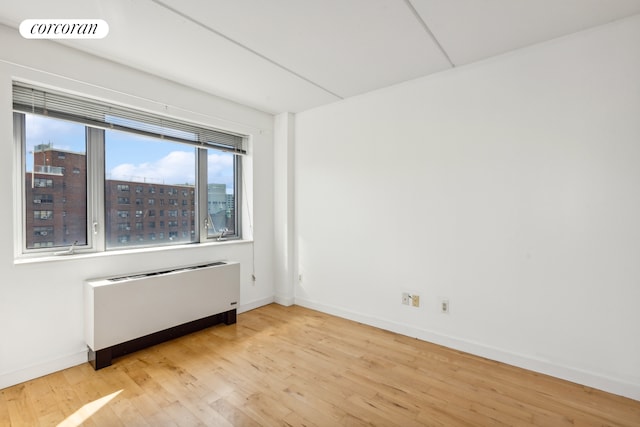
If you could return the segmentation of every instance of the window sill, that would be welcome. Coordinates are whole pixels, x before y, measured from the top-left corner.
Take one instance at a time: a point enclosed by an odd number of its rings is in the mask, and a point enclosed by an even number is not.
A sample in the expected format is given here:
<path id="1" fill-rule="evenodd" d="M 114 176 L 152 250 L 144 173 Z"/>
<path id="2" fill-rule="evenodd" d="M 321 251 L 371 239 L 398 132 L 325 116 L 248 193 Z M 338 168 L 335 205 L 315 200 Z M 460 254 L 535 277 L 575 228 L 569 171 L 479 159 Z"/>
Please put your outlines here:
<path id="1" fill-rule="evenodd" d="M 176 245 L 157 247 L 134 248 L 130 249 L 104 251 L 98 252 L 79 252 L 67 255 L 45 255 L 19 256 L 14 259 L 14 265 L 31 264 L 49 262 L 56 262 L 70 260 L 78 260 L 116 256 L 155 253 L 180 251 L 189 250 L 195 250 L 203 248 L 233 245 L 248 244 L 253 244 L 253 240 L 244 240 L 236 239 L 234 240 L 219 241 L 193 244 Z"/>

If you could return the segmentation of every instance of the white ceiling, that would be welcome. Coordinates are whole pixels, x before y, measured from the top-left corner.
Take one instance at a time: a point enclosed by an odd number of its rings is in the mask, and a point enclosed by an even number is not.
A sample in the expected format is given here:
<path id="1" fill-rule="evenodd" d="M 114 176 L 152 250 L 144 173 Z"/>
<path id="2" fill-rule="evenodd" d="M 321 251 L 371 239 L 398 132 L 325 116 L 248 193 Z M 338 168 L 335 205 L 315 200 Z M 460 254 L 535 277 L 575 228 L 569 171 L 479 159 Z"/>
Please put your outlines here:
<path id="1" fill-rule="evenodd" d="M 14 0 L 0 5 L 0 22 L 16 28 L 22 20 L 33 18 L 97 18 L 106 20 L 110 27 L 109 35 L 103 40 L 66 40 L 63 44 L 272 113 L 297 112 L 411 79 L 452 68 L 636 14 L 640 13 L 640 0 L 56 0 Z"/>

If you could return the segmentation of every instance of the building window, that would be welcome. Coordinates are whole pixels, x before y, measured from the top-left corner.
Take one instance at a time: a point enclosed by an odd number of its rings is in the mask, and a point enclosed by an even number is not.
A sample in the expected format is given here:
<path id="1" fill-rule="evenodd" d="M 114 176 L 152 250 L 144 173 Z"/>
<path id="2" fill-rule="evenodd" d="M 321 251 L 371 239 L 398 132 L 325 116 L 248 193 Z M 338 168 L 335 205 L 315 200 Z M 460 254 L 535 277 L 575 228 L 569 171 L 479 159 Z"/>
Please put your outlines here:
<path id="1" fill-rule="evenodd" d="M 52 248 L 54 243 L 53 241 L 44 241 L 42 242 L 36 242 L 33 244 L 33 248 L 35 249 L 44 248 Z"/>
<path id="2" fill-rule="evenodd" d="M 15 82 L 13 87 L 14 133 L 22 155 L 18 169 L 24 177 L 18 189 L 24 202 L 18 206 L 23 230 L 22 253 L 44 253 L 47 249 L 76 244 L 76 251 L 102 251 L 127 247 L 206 242 L 217 237 L 239 238 L 242 232 L 236 224 L 239 214 L 239 198 L 232 199 L 233 206 L 225 205 L 210 211 L 208 201 L 212 196 L 225 199 L 240 187 L 242 156 L 244 152 L 244 138 L 117 105 L 94 101 Z M 178 227 L 177 216 L 194 216 L 166 240 L 166 232 L 130 235 L 127 219 L 136 215 L 135 229 L 141 231 L 146 218 L 155 217 L 157 212 L 144 206 L 193 206 L 195 211 L 170 209 L 168 227 Z M 221 188 L 222 193 L 214 195 L 209 189 L 212 184 Z M 132 203 L 129 194 L 135 190 L 134 211 L 128 208 Z M 160 195 L 145 202 L 141 194 Z M 35 222 L 52 221 L 52 225 L 45 227 Z M 150 229 L 155 227 L 156 221 L 146 221 Z M 105 218 L 105 224 L 95 224 L 96 219 Z M 102 120 L 104 125 L 95 126 L 96 120 Z M 45 194 L 39 194 L 37 189 L 47 189 Z M 84 114 L 84 108 L 92 110 L 90 114 Z M 158 216 L 164 217 L 164 210 L 159 210 Z M 164 222 L 159 222 L 160 229 L 164 229 Z"/>
<path id="3" fill-rule="evenodd" d="M 53 211 L 51 210 L 34 210 L 33 213 L 33 218 L 36 220 L 49 220 L 53 218 Z"/>
<path id="4" fill-rule="evenodd" d="M 39 237 L 47 236 L 52 237 L 53 233 L 53 227 L 49 226 L 50 227 L 40 227 L 36 226 L 35 228 L 34 226 L 34 236 Z"/>
<path id="5" fill-rule="evenodd" d="M 33 182 L 34 182 L 34 187 L 37 188 L 52 188 L 53 186 L 53 181 L 52 179 L 40 178 L 35 178 Z"/>
<path id="6" fill-rule="evenodd" d="M 49 194 L 35 194 L 33 199 L 33 203 L 38 204 L 52 204 L 53 202 L 53 195 Z"/>

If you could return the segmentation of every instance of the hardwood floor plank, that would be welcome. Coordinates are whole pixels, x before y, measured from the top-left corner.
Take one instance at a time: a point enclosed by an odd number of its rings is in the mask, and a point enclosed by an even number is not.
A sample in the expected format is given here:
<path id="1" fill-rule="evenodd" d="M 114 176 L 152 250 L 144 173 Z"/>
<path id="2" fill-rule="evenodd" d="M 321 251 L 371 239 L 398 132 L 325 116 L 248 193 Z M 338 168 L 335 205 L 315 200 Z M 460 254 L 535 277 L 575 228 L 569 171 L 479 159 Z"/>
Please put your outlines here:
<path id="1" fill-rule="evenodd" d="M 7 400 L 4 395 L 5 394 L 4 390 L 0 390 L 0 427 L 10 427 L 11 423 L 10 422 Z"/>
<path id="2" fill-rule="evenodd" d="M 237 407 L 231 403 L 225 398 L 220 398 L 210 404 L 210 406 L 222 416 L 231 425 L 237 427 L 258 427 L 260 424 L 242 411 L 241 408 Z"/>
<path id="3" fill-rule="evenodd" d="M 43 425 L 77 425 L 80 419 L 87 426 L 161 426 L 204 425 L 229 426 L 482 426 L 492 425 L 543 426 L 640 426 L 640 402 L 561 380 L 300 307 L 284 307 L 273 304 L 240 315 L 235 325 L 220 325 L 116 359 L 113 365 L 96 372 L 85 364 L 0 391 L 0 427 Z"/>
<path id="4" fill-rule="evenodd" d="M 13 387 L 3 390 L 3 396 L 6 400 L 10 423 L 16 426 L 25 425 L 36 425 L 37 423 L 36 409 L 26 393 L 26 382 Z"/>

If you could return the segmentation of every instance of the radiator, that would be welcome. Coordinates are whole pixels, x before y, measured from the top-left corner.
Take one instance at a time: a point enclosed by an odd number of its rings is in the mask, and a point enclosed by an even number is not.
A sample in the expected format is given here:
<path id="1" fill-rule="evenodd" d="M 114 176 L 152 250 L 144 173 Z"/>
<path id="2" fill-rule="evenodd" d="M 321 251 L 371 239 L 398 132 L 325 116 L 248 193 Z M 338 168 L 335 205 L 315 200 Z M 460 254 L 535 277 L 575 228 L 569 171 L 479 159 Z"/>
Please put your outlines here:
<path id="1" fill-rule="evenodd" d="M 111 365 L 113 358 L 189 333 L 220 323 L 232 324 L 236 322 L 236 309 L 239 298 L 240 264 L 235 262 L 216 262 L 124 276 L 89 280 L 84 282 L 85 339 L 89 349 L 89 361 L 96 370 Z"/>

